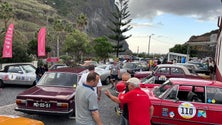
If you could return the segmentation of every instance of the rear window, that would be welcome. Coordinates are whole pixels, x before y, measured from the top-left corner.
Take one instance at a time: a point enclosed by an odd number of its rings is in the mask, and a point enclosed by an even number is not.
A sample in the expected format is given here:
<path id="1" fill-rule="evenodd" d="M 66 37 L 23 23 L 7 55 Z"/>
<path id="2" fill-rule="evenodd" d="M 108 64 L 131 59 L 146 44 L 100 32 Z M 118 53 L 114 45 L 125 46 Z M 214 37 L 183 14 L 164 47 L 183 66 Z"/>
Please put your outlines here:
<path id="1" fill-rule="evenodd" d="M 46 73 L 45 73 L 38 83 L 38 85 L 53 86 L 65 86 L 70 87 L 77 84 L 77 78 L 78 80 L 77 74 L 70 73 L 66 72 L 68 73 L 61 72 L 63 73 L 59 72 L 48 72 Z"/>

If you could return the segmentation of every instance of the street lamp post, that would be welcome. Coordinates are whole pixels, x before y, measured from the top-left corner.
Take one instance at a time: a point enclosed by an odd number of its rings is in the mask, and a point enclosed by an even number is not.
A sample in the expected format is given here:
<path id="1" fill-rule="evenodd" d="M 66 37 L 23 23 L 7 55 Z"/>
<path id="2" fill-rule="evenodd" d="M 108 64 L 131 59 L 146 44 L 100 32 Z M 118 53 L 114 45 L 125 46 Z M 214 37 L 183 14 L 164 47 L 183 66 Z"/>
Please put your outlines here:
<path id="1" fill-rule="evenodd" d="M 151 36 L 155 34 L 151 34 L 150 36 L 149 34 L 149 38 L 148 47 L 148 57 L 150 53 L 150 46 Z"/>

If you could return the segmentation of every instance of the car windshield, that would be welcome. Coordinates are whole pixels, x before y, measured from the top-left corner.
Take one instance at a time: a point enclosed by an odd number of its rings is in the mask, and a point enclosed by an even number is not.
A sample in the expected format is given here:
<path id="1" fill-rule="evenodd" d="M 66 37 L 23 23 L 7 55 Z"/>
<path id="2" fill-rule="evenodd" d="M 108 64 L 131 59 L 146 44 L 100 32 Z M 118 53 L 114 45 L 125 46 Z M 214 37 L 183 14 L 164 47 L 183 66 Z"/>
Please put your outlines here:
<path id="1" fill-rule="evenodd" d="M 38 85 L 51 86 L 65 86 L 70 87 L 75 85 L 73 84 L 77 84 L 77 74 L 61 72 L 46 72 L 43 76 L 38 83 Z"/>
<path id="2" fill-rule="evenodd" d="M 141 83 L 146 84 L 147 83 L 154 84 L 156 79 L 155 76 L 148 76 L 144 78 L 141 80 Z"/>
<path id="3" fill-rule="evenodd" d="M 123 66 L 123 68 L 133 68 L 134 66 L 134 64 L 132 63 L 125 63 Z"/>
<path id="4" fill-rule="evenodd" d="M 23 70 L 27 73 L 34 72 L 36 71 L 36 68 L 34 66 L 30 65 L 22 65 Z"/>
<path id="5" fill-rule="evenodd" d="M 156 97 L 162 97 L 160 96 L 164 94 L 162 93 L 164 93 L 168 90 L 173 86 L 172 83 L 168 80 L 165 82 L 160 86 L 154 89 L 153 92 Z"/>

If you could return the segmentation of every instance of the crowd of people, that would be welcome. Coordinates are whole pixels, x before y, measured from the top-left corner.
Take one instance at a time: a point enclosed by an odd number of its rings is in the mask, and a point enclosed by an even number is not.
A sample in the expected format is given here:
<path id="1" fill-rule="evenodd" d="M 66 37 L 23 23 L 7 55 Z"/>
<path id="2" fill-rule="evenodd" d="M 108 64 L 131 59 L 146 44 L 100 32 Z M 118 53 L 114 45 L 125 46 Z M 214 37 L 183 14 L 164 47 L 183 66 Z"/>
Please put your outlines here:
<path id="1" fill-rule="evenodd" d="M 113 102 L 118 103 L 122 103 L 123 105 L 123 112 L 121 116 L 121 120 L 120 124 L 123 125 L 151 125 L 151 119 L 153 114 L 154 108 L 151 103 L 148 96 L 145 92 L 140 89 L 140 80 L 134 77 L 132 79 L 130 73 L 125 73 L 123 74 L 122 75 L 122 82 L 126 83 L 126 88 L 124 93 L 117 97 L 111 94 L 111 93 L 108 88 L 105 92 L 105 93 L 109 99 L 110 98 Z M 83 74 L 79 82 L 76 90 L 75 101 L 75 113 L 76 125 L 103 125 L 99 111 L 98 101 L 100 100 L 101 90 L 101 82 L 99 74 L 97 74 L 94 70 L 94 66 L 90 65 L 91 66 L 88 66 L 89 69 L 88 73 Z M 116 74 L 118 77 L 118 71 L 117 74 L 114 73 L 113 72 L 114 78 L 115 81 Z M 112 66 L 112 70 L 117 70 L 119 68 L 113 67 Z"/>
<path id="2" fill-rule="evenodd" d="M 153 115 L 154 109 L 153 105 L 152 105 L 148 95 L 140 89 L 140 80 L 134 77 L 131 78 L 131 75 L 128 73 L 124 73 L 122 76 L 122 82 L 124 82 L 126 87 L 123 93 L 119 94 L 118 97 L 112 94 L 108 88 L 105 92 L 105 94 L 109 99 L 118 104 L 123 104 L 123 111 L 121 117 L 120 125 L 151 125 L 151 119 Z M 102 85 L 99 74 L 95 72 L 95 65 L 88 65 L 88 72 L 82 75 L 80 81 L 79 79 L 78 85 L 76 89 L 75 102 L 75 111 L 74 115 L 76 120 L 76 125 L 103 125 L 99 111 L 98 101 L 100 101 L 101 97 L 102 89 Z M 112 88 L 114 88 L 118 81 L 118 78 L 120 74 L 120 68 L 118 64 L 118 60 L 114 60 L 113 64 L 110 69 Z M 48 69 L 46 65 L 40 65 L 36 70 L 36 81 L 38 81 L 41 77 Z M 215 61 L 210 57 L 207 63 L 211 75 L 213 76 L 215 73 Z M 150 66 L 151 64 L 153 62 L 150 62 Z"/>

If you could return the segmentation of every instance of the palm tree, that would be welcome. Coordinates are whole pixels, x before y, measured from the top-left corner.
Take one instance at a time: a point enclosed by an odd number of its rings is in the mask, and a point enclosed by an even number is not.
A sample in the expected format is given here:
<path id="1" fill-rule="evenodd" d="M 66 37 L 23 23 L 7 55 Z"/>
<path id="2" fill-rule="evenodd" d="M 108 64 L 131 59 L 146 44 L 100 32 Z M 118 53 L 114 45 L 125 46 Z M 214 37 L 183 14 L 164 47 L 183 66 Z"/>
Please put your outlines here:
<path id="1" fill-rule="evenodd" d="M 77 29 L 80 29 L 78 30 L 83 31 L 88 22 L 86 21 L 88 20 L 86 16 L 86 14 L 85 16 L 82 12 L 77 18 L 76 21 L 77 19 Z"/>

